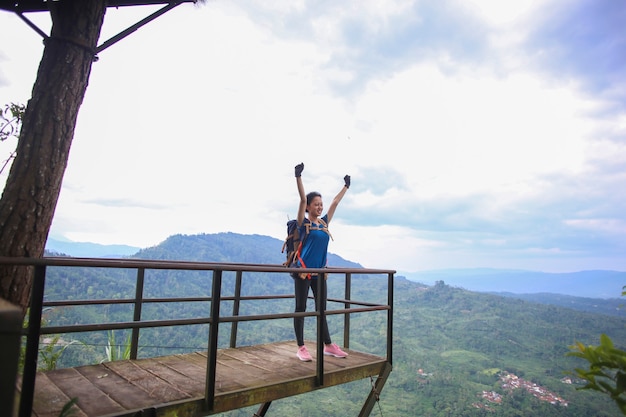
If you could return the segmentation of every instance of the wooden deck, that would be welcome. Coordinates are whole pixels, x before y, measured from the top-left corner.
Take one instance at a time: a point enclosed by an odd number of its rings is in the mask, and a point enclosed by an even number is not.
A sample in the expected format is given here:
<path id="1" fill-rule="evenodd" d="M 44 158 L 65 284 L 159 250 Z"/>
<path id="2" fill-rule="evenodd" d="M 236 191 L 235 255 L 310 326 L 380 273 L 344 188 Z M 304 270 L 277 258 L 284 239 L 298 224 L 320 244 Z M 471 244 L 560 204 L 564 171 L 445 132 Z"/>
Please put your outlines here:
<path id="1" fill-rule="evenodd" d="M 207 358 L 206 352 L 202 352 L 144 359 L 110 362 L 94 365 L 55 370 L 37 374 L 32 416 L 41 417 L 57 417 L 63 406 L 72 398 L 78 398 L 76 417 L 141 415 L 160 416 L 175 412 L 178 417 L 189 416 L 209 415 L 273 401 L 278 399 L 381 374 L 387 363 L 386 358 L 348 350 L 349 356 L 345 358 L 324 357 L 324 386 L 316 386 L 316 351 L 310 349 L 314 360 L 307 363 L 299 361 L 295 355 L 297 346 L 294 340 L 269 344 L 220 350 L 217 357 L 215 401 L 212 411 L 203 410 Z M 315 347 L 315 342 L 307 342 L 308 346 Z"/>

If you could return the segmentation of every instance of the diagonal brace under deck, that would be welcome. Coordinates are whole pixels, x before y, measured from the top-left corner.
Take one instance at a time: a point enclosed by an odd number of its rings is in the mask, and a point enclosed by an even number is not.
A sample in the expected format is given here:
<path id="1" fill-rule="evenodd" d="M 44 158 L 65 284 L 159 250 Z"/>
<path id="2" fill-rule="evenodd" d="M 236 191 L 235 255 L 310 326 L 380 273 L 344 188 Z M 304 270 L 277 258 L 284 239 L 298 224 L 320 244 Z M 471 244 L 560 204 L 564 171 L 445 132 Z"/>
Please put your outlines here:
<path id="1" fill-rule="evenodd" d="M 379 396 L 392 370 L 392 366 L 388 361 L 382 369 L 367 398 L 359 415 L 359 417 L 368 417 L 373 409 L 375 403 L 379 401 Z"/>

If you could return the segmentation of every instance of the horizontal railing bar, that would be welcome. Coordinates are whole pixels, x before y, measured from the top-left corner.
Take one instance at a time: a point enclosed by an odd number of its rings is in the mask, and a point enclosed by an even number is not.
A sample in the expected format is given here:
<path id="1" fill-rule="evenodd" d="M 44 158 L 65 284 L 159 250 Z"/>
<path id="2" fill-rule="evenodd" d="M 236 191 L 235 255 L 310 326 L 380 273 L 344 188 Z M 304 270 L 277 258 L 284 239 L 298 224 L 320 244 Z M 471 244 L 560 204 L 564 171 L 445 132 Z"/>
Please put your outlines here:
<path id="1" fill-rule="evenodd" d="M 270 295 L 248 296 L 240 296 L 238 300 L 245 301 L 245 300 L 252 301 L 256 300 L 281 299 L 287 299 L 296 297 L 292 294 L 277 294 L 275 295 Z M 226 300 L 227 301 L 233 301 L 237 298 L 231 296 L 229 297 L 221 297 L 222 301 Z"/>
<path id="2" fill-rule="evenodd" d="M 232 316 L 220 317 L 220 322 L 228 322 L 251 321 L 277 319 L 299 317 L 317 316 L 318 312 L 304 312 L 302 313 L 284 313 L 264 315 L 244 316 Z M 371 311 L 380 311 L 389 310 L 390 306 L 382 305 L 377 307 L 331 310 L 326 310 L 325 315 L 333 315 L 349 313 L 355 313 Z"/>
<path id="3" fill-rule="evenodd" d="M 77 300 L 45 301 L 42 307 L 82 306 L 93 305 L 124 304 L 132 304 L 137 301 L 134 299 L 97 299 L 93 300 L 83 299 Z M 176 298 L 168 297 L 166 298 L 146 298 L 142 299 L 142 303 L 155 303 L 178 302 L 208 302 L 212 301 L 212 297 L 184 297 Z M 279 294 L 275 295 L 249 296 L 241 296 L 239 300 L 256 300 L 279 299 L 283 299 L 294 298 L 294 295 L 284 294 Z M 236 298 L 232 295 L 227 297 L 221 297 L 221 301 L 234 301 Z"/>
<path id="4" fill-rule="evenodd" d="M 352 304 L 366 306 L 381 306 L 386 304 L 384 304 L 367 302 L 363 301 L 360 301 L 345 299 L 327 298 L 327 302 L 333 302 L 345 304 Z"/>
<path id="5" fill-rule="evenodd" d="M 87 300 L 89 299 L 75 300 L 47 301 L 43 303 L 44 307 L 80 306 L 113 304 L 133 304 L 137 301 L 134 299 L 103 299 Z M 180 298 L 160 298 L 142 299 L 142 303 L 153 303 L 176 302 L 209 302 L 213 299 L 210 297 L 182 297 Z"/>
<path id="6" fill-rule="evenodd" d="M 43 303 L 43 307 L 87 306 L 92 305 L 103 305 L 132 304 L 137 301 L 134 299 L 97 299 L 93 300 L 83 299 L 75 300 L 47 301 Z M 173 298 L 170 297 L 166 298 L 150 298 L 142 299 L 142 303 L 191 302 L 209 302 L 213 299 L 210 297 L 189 297 Z M 242 301 L 285 299 L 294 298 L 294 295 L 284 294 L 277 294 L 275 295 L 249 296 L 242 296 L 238 299 Z M 328 298 L 327 302 L 334 302 L 346 304 L 352 304 L 366 306 L 376 306 L 382 304 L 359 301 L 332 298 Z M 236 298 L 232 296 L 228 297 L 221 297 L 221 301 L 234 301 Z"/>
<path id="7" fill-rule="evenodd" d="M 84 299 L 80 300 L 72 300 L 50 301 L 46 301 L 42 303 L 43 307 L 56 307 L 77 306 L 100 305 L 104 305 L 129 304 L 133 304 L 137 301 L 134 299 L 101 299 L 89 300 Z"/>
<path id="8" fill-rule="evenodd" d="M 202 318 L 186 319 L 152 320 L 101 323 L 95 324 L 74 325 L 62 326 L 52 326 L 42 327 L 40 333 L 43 334 L 72 333 L 76 333 L 93 331 L 114 330 L 138 328 L 143 328 L 164 327 L 182 325 L 210 324 L 212 321 L 210 317 L 200 317 Z M 289 313 L 270 315 L 265 315 L 264 319 L 277 319 L 295 317 L 305 317 L 318 315 L 316 312 L 304 312 L 300 313 Z M 220 322 L 249 321 L 254 321 L 256 316 L 229 316 L 225 317 L 220 317 Z"/>
<path id="9" fill-rule="evenodd" d="M 201 262 L 191 261 L 174 261 L 106 258 L 107 259 L 62 257 L 23 258 L 11 257 L 0 257 L 0 264 L 35 266 L 80 267 L 120 268 L 133 269 L 141 268 L 150 269 L 161 269 L 207 271 L 218 270 L 234 272 L 238 271 L 247 272 L 269 272 L 292 273 L 302 272 L 300 268 L 285 267 L 281 264 L 257 264 Z M 371 269 L 365 268 L 349 268 L 330 267 L 326 268 L 307 268 L 307 272 L 316 273 L 341 274 L 349 273 L 356 274 L 396 274 L 394 270 Z"/>
<path id="10" fill-rule="evenodd" d="M 92 324 L 42 327 L 40 334 L 75 333 L 94 331 L 114 330 L 140 328 L 149 328 L 164 327 L 180 325 L 210 324 L 212 320 L 208 317 L 201 317 L 203 318 L 185 319 L 157 320 L 151 320 L 123 322 L 119 322 Z"/>
<path id="11" fill-rule="evenodd" d="M 115 322 L 92 324 L 60 326 L 47 326 L 41 328 L 41 334 L 74 333 L 93 331 L 116 330 L 124 329 L 166 327 L 170 326 L 187 325 L 209 324 L 213 321 L 208 317 L 188 319 L 156 320 L 151 320 L 123 322 Z M 296 312 L 248 316 L 223 316 L 218 320 L 223 323 L 242 322 L 281 319 L 299 317 L 312 317 L 319 314 L 314 311 L 312 312 Z M 380 305 L 373 307 L 355 308 L 332 310 L 327 310 L 325 315 L 333 315 L 349 313 L 356 313 L 372 311 L 382 311 L 391 309 L 386 305 Z"/>
<path id="12" fill-rule="evenodd" d="M 379 306 L 373 307 L 353 308 L 338 310 L 330 310 L 326 312 L 326 315 L 340 314 L 351 313 L 356 313 L 374 311 L 386 311 L 391 309 L 391 307 L 387 305 L 381 305 Z"/>
<path id="13" fill-rule="evenodd" d="M 220 317 L 220 323 L 229 322 L 229 323 L 236 322 L 242 322 L 255 321 L 266 320 L 281 319 L 299 317 L 311 317 L 319 315 L 317 312 L 301 312 L 295 313 L 283 313 L 273 314 L 259 315 L 249 316 L 251 315 L 243 316 L 230 316 Z"/>

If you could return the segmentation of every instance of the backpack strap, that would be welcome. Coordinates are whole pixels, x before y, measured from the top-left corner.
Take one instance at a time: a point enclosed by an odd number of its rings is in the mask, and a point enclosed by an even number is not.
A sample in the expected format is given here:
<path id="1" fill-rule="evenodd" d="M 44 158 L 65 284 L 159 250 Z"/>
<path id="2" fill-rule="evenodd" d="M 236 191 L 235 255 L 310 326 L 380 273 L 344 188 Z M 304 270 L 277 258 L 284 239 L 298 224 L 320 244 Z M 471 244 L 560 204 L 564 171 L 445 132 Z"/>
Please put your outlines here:
<path id="1" fill-rule="evenodd" d="M 284 252 L 287 247 L 287 243 L 290 239 L 294 239 L 296 234 L 295 232 L 288 235 L 283 243 L 281 251 L 281 253 L 285 253 Z"/>
<path id="2" fill-rule="evenodd" d="M 307 236 L 311 228 L 314 230 L 319 230 L 323 231 L 329 235 L 330 239 L 334 241 L 333 237 L 329 231 L 328 226 L 326 222 L 320 218 L 318 219 L 320 226 L 313 226 L 310 222 L 307 224 L 307 228 L 306 232 Z"/>
<path id="3" fill-rule="evenodd" d="M 293 250 L 295 251 L 289 252 L 288 251 L 287 258 L 283 264 L 284 266 L 288 267 L 296 260 L 297 256 L 297 250 Z"/>
<path id="4" fill-rule="evenodd" d="M 301 250 L 303 245 L 303 241 L 301 241 L 298 247 L 297 251 L 295 251 L 296 258 L 300 263 L 303 269 L 307 269 L 303 259 L 301 257 Z M 299 273 L 298 276 L 302 279 L 312 279 L 312 277 L 311 273 L 307 273 L 306 272 L 302 273 Z"/>

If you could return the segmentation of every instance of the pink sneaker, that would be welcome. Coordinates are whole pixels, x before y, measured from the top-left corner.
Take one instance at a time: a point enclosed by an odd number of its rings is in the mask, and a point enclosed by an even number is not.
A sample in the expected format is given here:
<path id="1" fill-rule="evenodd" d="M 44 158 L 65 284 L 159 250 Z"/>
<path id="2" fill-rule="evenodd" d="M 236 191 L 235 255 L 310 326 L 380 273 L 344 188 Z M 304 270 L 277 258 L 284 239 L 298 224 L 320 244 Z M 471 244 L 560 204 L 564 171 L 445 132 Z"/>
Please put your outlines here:
<path id="1" fill-rule="evenodd" d="M 335 344 L 333 343 L 334 344 L 327 345 L 325 346 L 324 351 L 324 355 L 328 355 L 340 358 L 345 358 L 349 355 L 345 352 Z"/>
<path id="2" fill-rule="evenodd" d="M 307 362 L 312 361 L 312 358 L 308 351 L 308 349 L 303 345 L 304 346 L 300 346 L 297 352 L 297 357 L 302 361 Z"/>

